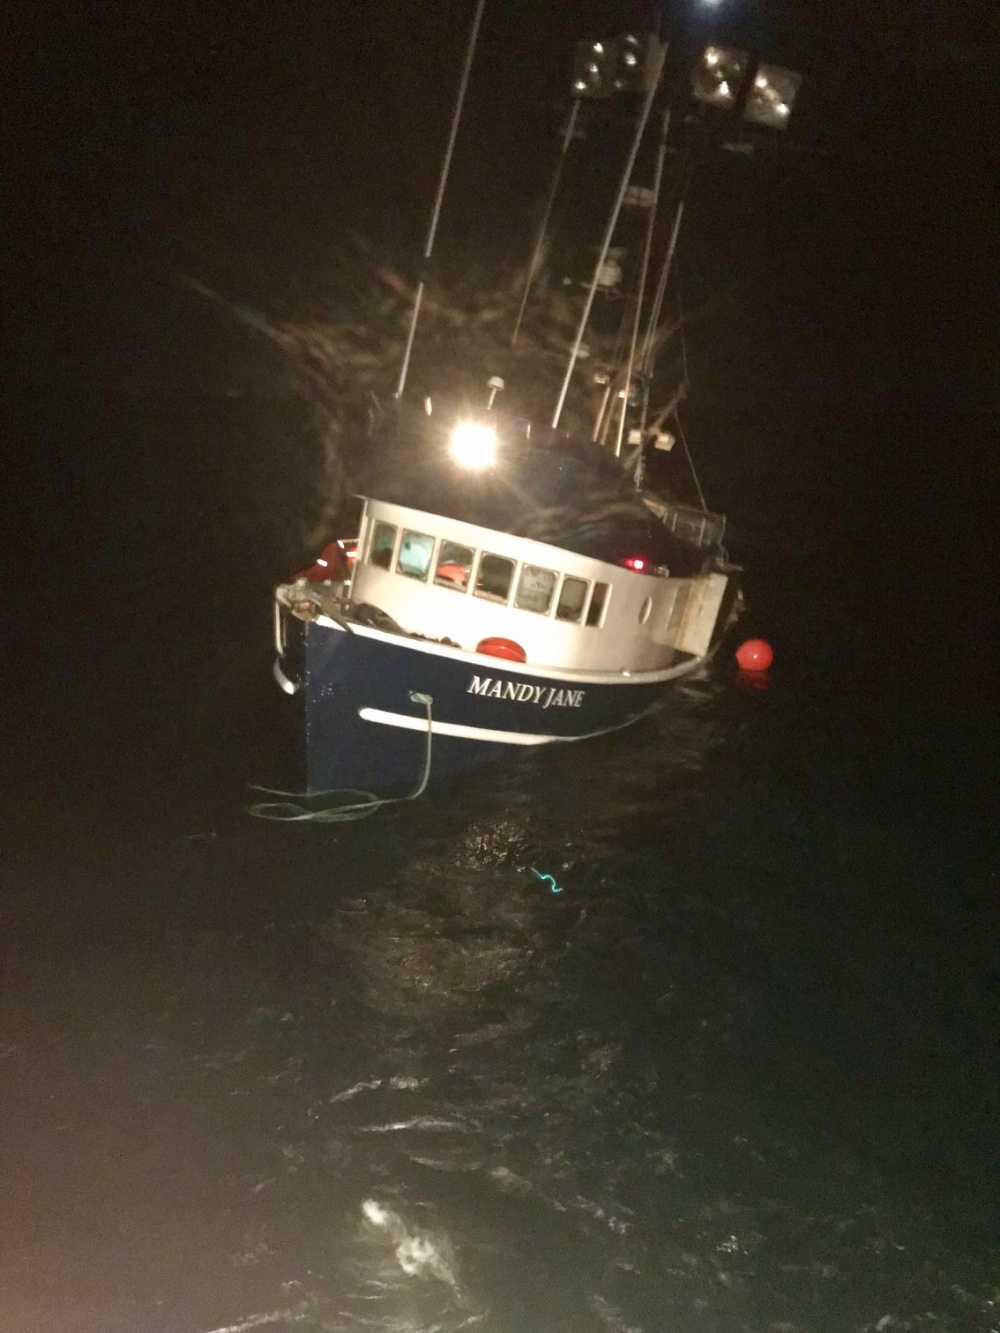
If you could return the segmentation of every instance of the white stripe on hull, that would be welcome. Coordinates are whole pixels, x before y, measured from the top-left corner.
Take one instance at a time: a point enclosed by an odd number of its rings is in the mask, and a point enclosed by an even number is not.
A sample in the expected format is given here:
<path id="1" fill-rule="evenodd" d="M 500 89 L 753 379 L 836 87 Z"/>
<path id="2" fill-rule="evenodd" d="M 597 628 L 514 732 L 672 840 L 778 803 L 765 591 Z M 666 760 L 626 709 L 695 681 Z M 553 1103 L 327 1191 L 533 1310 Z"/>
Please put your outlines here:
<path id="1" fill-rule="evenodd" d="M 485 743 L 533 746 L 556 742 L 570 742 L 589 739 L 621 729 L 639 719 L 634 718 L 597 731 L 572 736 L 529 733 L 497 730 L 432 720 L 432 734 L 472 740 Z M 427 719 L 367 707 L 357 711 L 364 721 L 427 733 Z"/>

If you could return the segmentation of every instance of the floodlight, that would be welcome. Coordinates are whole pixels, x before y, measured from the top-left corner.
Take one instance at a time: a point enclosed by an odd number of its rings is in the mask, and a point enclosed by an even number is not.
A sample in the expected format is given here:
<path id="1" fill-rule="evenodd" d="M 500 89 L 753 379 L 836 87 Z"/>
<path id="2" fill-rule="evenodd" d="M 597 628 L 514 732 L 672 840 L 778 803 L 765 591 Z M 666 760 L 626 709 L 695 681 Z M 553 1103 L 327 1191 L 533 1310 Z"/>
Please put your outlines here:
<path id="1" fill-rule="evenodd" d="M 636 35 L 632 33 L 625 33 L 619 36 L 601 41 L 586 40 L 576 44 L 572 83 L 573 95 L 583 98 L 606 98 L 618 93 L 638 93 L 647 92 L 659 69 L 657 57 L 660 47 L 658 40 L 653 34 Z"/>
<path id="2" fill-rule="evenodd" d="M 471 470 L 483 470 L 495 463 L 497 444 L 497 433 L 491 426 L 475 420 L 466 420 L 458 423 L 451 434 L 450 451 L 453 459 L 461 466 Z"/>
<path id="3" fill-rule="evenodd" d="M 605 42 L 588 40 L 577 43 L 575 50 L 572 84 L 573 95 L 583 98 L 601 98 L 611 96 L 613 90 L 612 83 L 612 69 L 614 62 L 614 53 L 610 53 Z"/>
<path id="4" fill-rule="evenodd" d="M 697 100 L 724 109 L 731 109 L 740 94 L 748 66 L 748 53 L 734 48 L 710 45 L 705 50 L 692 75 L 692 93 Z"/>
<path id="5" fill-rule="evenodd" d="M 760 125 L 779 130 L 787 127 L 802 79 L 801 73 L 772 65 L 760 65 L 751 86 L 744 111 L 745 119 Z"/>
<path id="6" fill-rule="evenodd" d="M 614 82 L 615 90 L 630 93 L 646 92 L 658 69 L 657 56 L 659 45 L 657 38 L 651 34 L 639 36 L 629 33 L 617 37 Z"/>

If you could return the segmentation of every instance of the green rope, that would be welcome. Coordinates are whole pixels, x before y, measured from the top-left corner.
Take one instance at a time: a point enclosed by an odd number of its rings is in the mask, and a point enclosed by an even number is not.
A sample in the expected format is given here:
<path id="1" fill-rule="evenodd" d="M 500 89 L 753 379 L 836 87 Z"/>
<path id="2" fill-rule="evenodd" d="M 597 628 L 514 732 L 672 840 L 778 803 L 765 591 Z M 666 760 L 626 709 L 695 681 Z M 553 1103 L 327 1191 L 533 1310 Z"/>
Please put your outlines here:
<path id="1" fill-rule="evenodd" d="M 418 799 L 426 789 L 431 771 L 432 747 L 432 696 L 411 691 L 409 696 L 412 702 L 422 704 L 426 709 L 427 729 L 423 771 L 419 783 L 412 792 L 402 797 L 380 798 L 370 792 L 353 789 L 339 789 L 310 793 L 293 793 L 252 785 L 252 790 L 286 798 L 282 801 L 256 803 L 248 807 L 248 813 L 255 817 L 285 822 L 308 822 L 327 823 L 348 822 L 367 818 L 384 806 Z M 334 798 L 332 802 L 318 807 L 302 803 L 317 801 L 323 798 Z M 354 801 L 346 798 L 361 798 Z"/>

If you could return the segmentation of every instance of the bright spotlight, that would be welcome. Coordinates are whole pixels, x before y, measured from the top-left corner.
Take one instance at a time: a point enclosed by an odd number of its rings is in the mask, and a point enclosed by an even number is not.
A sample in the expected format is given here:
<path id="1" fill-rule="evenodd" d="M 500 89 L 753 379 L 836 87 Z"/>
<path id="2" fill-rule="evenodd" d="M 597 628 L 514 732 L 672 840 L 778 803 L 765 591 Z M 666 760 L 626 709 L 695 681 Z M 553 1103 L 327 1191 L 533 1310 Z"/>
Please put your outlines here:
<path id="1" fill-rule="evenodd" d="M 450 450 L 453 459 L 461 466 L 471 470 L 482 470 L 492 466 L 496 459 L 497 439 L 496 431 L 490 426 L 474 420 L 458 422 L 451 435 Z"/>

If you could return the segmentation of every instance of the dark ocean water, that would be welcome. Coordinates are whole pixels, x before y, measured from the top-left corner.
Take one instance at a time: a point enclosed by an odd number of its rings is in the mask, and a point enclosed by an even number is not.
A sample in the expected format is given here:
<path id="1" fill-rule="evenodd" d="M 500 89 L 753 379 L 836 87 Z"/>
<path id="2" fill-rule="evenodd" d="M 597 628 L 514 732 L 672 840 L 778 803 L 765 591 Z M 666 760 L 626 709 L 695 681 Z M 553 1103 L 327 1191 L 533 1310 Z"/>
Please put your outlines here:
<path id="1" fill-rule="evenodd" d="M 802 412 L 787 432 L 733 446 L 729 503 L 749 567 L 750 630 L 766 632 L 778 650 L 768 689 L 741 688 L 728 659 L 676 691 L 658 718 L 609 740 L 528 757 L 350 827 L 278 827 L 246 818 L 247 782 L 289 780 L 293 717 L 270 677 L 269 585 L 299 554 L 294 508 L 312 503 L 308 468 L 288 474 L 288 448 L 310 457 L 293 404 L 117 389 L 97 377 L 91 390 L 32 388 L 56 463 L 20 482 L 24 562 L 13 632 L 18 662 L 3 759 L 8 812 L 2 905 L 0 1327 L 18 1333 L 202 1333 L 249 1328 L 524 1333 L 850 1333 L 1000 1329 L 996 737 L 979 566 L 985 508 L 975 463 L 986 423 L 874 407 Z M 938 454 L 950 428 L 973 459 L 964 484 Z M 31 527 L 49 534 L 50 578 L 32 573 Z M 788 450 L 803 431 L 825 448 Z"/>
<path id="2" fill-rule="evenodd" d="M 733 552 L 747 563 L 748 633 L 765 633 L 777 649 L 768 689 L 743 688 L 728 658 L 675 692 L 658 718 L 605 741 L 538 754 L 347 827 L 281 827 L 248 818 L 249 782 L 294 783 L 294 710 L 272 681 L 270 586 L 312 559 L 322 539 L 324 451 L 313 414 L 263 344 L 173 281 L 179 270 L 279 318 L 359 318 L 374 285 L 342 228 L 394 262 L 420 248 L 463 38 L 450 6 L 189 6 L 187 15 L 112 5 L 100 22 L 25 11 L 23 52 L 15 56 L 9 309 L 17 332 L 0 504 L 7 541 L 0 781 L 0 1333 L 458 1333 L 996 1333 L 1000 1328 L 1000 1030 L 995 579 L 997 384 L 991 55 L 903 22 L 905 6 L 719 6 L 755 49 L 796 66 L 820 16 L 839 37 L 812 43 L 794 152 L 734 160 L 697 173 L 676 274 L 690 333 L 660 366 L 666 384 L 691 371 L 685 423 L 711 504 L 730 515 Z M 550 169 L 568 49 L 624 16 L 625 5 L 491 5 L 441 236 L 444 261 L 477 273 L 486 249 L 521 260 Z"/>

